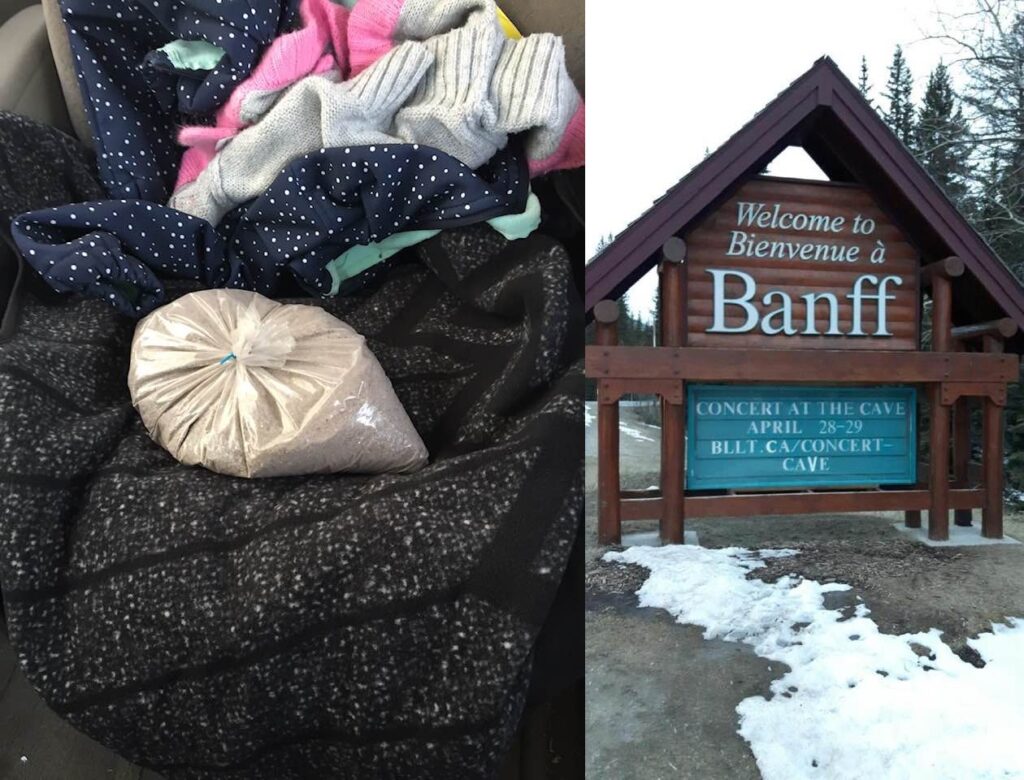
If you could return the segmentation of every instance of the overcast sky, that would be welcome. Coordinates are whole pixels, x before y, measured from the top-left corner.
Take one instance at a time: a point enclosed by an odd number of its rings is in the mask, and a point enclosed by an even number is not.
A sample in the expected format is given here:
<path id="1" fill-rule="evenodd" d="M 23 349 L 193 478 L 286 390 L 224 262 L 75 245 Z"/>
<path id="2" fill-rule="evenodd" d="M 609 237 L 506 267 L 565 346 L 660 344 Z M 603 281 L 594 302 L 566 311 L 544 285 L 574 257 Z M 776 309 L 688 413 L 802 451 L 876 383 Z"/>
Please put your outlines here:
<path id="1" fill-rule="evenodd" d="M 945 44 L 925 38 L 937 30 L 936 11 L 955 12 L 967 0 L 860 0 L 856 3 L 803 0 L 717 0 L 711 3 L 670 0 L 595 1 L 587 2 L 587 241 L 591 255 L 601 235 L 618 233 L 703 158 L 706 149 L 714 150 L 822 55 L 829 55 L 856 84 L 862 55 L 866 56 L 875 100 L 880 102 L 895 44 L 901 44 L 914 78 L 914 100 L 920 100 L 929 73 L 942 58 L 949 64 L 956 53 Z M 772 175 L 823 177 L 801 150 L 789 150 L 769 166 Z M 653 272 L 636 284 L 626 299 L 632 310 L 647 318 L 656 283 Z"/>

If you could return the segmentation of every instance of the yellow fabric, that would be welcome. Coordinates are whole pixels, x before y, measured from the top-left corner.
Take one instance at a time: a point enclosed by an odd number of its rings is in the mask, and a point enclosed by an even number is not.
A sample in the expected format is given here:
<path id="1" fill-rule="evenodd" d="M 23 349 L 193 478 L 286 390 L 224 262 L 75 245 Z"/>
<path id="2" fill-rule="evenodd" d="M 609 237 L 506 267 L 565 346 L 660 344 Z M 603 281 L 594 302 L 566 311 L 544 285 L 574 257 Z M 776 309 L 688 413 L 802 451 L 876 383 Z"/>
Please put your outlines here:
<path id="1" fill-rule="evenodd" d="M 507 16 L 500 8 L 497 8 L 497 12 L 500 24 L 507 37 L 516 40 L 521 39 L 522 35 L 511 20 Z"/>

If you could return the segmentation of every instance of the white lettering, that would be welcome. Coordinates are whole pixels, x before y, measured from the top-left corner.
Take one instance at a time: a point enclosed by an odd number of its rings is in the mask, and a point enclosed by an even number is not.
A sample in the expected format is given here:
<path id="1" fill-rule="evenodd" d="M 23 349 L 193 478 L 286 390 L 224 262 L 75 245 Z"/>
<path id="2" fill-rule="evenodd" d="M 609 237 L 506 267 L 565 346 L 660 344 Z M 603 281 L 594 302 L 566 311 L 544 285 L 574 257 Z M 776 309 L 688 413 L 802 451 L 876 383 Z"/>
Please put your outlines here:
<path id="1" fill-rule="evenodd" d="M 841 216 L 818 215 L 801 212 L 785 212 L 781 210 L 781 204 L 775 203 L 769 211 L 764 203 L 745 202 L 741 201 L 737 203 L 737 225 L 741 226 L 790 230 L 805 230 L 813 232 L 838 233 L 844 229 L 845 218 Z"/>
<path id="2" fill-rule="evenodd" d="M 749 273 L 732 269 L 707 269 L 713 280 L 712 291 L 712 324 L 705 332 L 730 334 L 746 333 L 758 328 L 766 335 L 809 335 L 840 336 L 844 335 L 839 323 L 839 299 L 832 292 L 806 293 L 800 296 L 804 310 L 805 320 L 802 330 L 793 325 L 793 318 L 800 313 L 794 311 L 794 302 L 786 291 L 777 289 L 767 291 L 758 301 L 764 309 L 755 305 L 758 291 L 755 278 Z M 862 274 L 854 280 L 852 291 L 843 296 L 851 302 L 850 326 L 845 335 L 858 336 L 890 337 L 894 335 L 888 326 L 888 302 L 897 299 L 890 287 L 903 286 L 902 278 L 894 275 L 879 277 L 872 274 Z M 877 318 L 872 332 L 866 331 L 864 319 L 864 307 L 873 303 L 877 311 Z M 827 328 L 822 333 L 818 324 L 819 303 L 826 303 Z M 737 282 L 742 282 L 741 292 L 731 293 L 726 288 L 731 284 L 734 289 Z"/>
<path id="3" fill-rule="evenodd" d="M 756 326 L 758 319 L 758 313 L 756 309 L 750 302 L 756 291 L 756 284 L 752 276 L 744 272 L 715 269 L 711 269 L 707 272 L 712 275 L 714 282 L 713 300 L 714 306 L 712 327 L 706 332 L 717 333 L 743 333 L 751 330 Z M 725 307 L 730 305 L 742 307 L 746 314 L 746 321 L 741 327 L 728 327 L 725 323 Z M 745 290 L 742 296 L 738 298 L 725 298 L 726 277 L 731 275 L 743 281 Z"/>
<path id="4" fill-rule="evenodd" d="M 744 254 L 744 248 L 747 242 L 747 234 L 742 231 L 731 231 L 730 245 L 726 253 L 727 256 L 735 256 Z"/>
<path id="5" fill-rule="evenodd" d="M 807 335 L 818 335 L 816 324 L 816 305 L 819 300 L 825 300 L 829 302 L 829 328 L 824 335 L 842 335 L 838 325 L 838 301 L 835 295 L 831 293 L 826 292 L 822 293 L 809 293 L 802 296 L 807 308 L 806 323 L 803 333 Z"/>
<path id="6" fill-rule="evenodd" d="M 862 309 L 863 301 L 876 301 L 878 310 L 877 326 L 874 335 L 879 336 L 890 336 L 893 334 L 887 329 L 886 308 L 886 302 L 895 299 L 895 295 L 886 294 L 886 287 L 888 283 L 895 282 L 897 286 L 902 284 L 902 280 L 896 276 L 884 276 L 880 282 L 877 276 L 866 274 L 855 279 L 853 292 L 845 297 L 853 303 L 852 314 L 852 326 L 849 335 L 859 336 L 866 335 L 862 328 Z M 873 295 L 865 295 L 862 289 L 865 282 L 878 286 L 878 291 Z"/>
<path id="7" fill-rule="evenodd" d="M 765 294 L 762 301 L 765 306 L 771 305 L 773 299 L 778 297 L 782 304 L 779 308 L 765 314 L 761 324 L 761 330 L 768 335 L 775 335 L 781 333 L 788 335 L 793 335 L 797 332 L 792 323 L 792 306 L 790 297 L 784 292 L 779 290 L 774 290 Z M 781 314 L 782 323 L 776 326 L 771 324 L 773 318 Z"/>

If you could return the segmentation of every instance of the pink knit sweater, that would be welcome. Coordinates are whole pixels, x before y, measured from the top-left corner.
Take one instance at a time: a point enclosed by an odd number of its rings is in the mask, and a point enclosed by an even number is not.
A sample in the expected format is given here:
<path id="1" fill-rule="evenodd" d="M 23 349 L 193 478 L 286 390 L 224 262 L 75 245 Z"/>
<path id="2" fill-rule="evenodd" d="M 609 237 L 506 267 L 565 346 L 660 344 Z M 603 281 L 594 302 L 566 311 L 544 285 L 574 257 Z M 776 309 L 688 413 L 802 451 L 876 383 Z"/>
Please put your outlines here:
<path id="1" fill-rule="evenodd" d="M 341 79 L 356 75 L 400 43 L 395 32 L 405 0 L 360 0 L 350 14 L 346 7 L 331 0 L 301 0 L 299 11 L 304 27 L 280 37 L 273 42 L 249 77 L 239 85 L 218 112 L 213 126 L 186 126 L 179 131 L 178 142 L 187 148 L 183 156 L 175 190 L 195 180 L 214 157 L 221 143 L 256 121 L 269 105 L 261 96 L 277 93 L 309 75 L 337 70 Z M 581 99 L 578 107 L 567 124 L 557 149 L 546 158 L 528 160 L 531 178 L 558 169 L 580 167 L 585 163 L 585 108 Z"/>
<path id="2" fill-rule="evenodd" d="M 185 126 L 179 131 L 178 142 L 187 148 L 183 156 L 175 189 L 180 188 L 198 177 L 215 155 L 219 144 L 259 118 L 254 112 L 264 101 L 258 100 L 263 95 L 277 93 L 306 76 L 337 69 L 341 79 L 347 75 L 348 54 L 347 37 L 348 8 L 328 0 L 301 0 L 299 10 L 303 25 L 301 29 L 281 36 L 272 43 L 248 78 L 236 87 L 228 100 L 217 112 L 213 126 Z"/>

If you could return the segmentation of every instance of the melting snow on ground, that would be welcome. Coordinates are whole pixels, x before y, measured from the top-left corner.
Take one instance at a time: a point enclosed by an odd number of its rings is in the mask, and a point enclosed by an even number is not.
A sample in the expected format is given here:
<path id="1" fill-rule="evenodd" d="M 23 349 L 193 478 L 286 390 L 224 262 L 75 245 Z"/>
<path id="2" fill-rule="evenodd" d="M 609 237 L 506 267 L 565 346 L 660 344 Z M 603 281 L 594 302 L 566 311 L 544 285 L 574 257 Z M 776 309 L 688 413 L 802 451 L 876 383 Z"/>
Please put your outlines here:
<path id="1" fill-rule="evenodd" d="M 620 424 L 620 432 L 638 440 L 652 442 L 656 440 L 645 435 L 638 430 L 622 424 Z"/>
<path id="2" fill-rule="evenodd" d="M 749 643 L 759 656 L 786 664 L 791 670 L 772 684 L 770 698 L 750 697 L 738 704 L 740 733 L 749 743 L 765 780 L 890 778 L 972 780 L 1024 778 L 1024 619 L 1011 622 L 968 642 L 987 663 L 981 670 L 958 658 L 941 639 L 939 630 L 898 636 L 880 633 L 866 606 L 860 604 L 851 618 L 823 606 L 823 593 L 850 588 L 787 576 L 772 584 L 746 578 L 747 573 L 764 566 L 763 558 L 795 555 L 792 550 L 709 549 L 680 545 L 661 547 L 635 547 L 605 555 L 605 560 L 642 565 L 652 573 L 638 592 L 640 606 L 664 608 L 681 622 L 702 626 L 705 638 Z M 910 643 L 925 647 L 931 654 L 918 655 Z"/>
<path id="3" fill-rule="evenodd" d="M 637 429 L 626 425 L 620 422 L 620 432 L 638 440 L 653 442 L 657 440 L 647 436 Z M 586 427 L 590 427 L 597 418 L 592 412 L 589 404 L 584 404 L 584 421 Z M 641 423 L 647 427 L 658 429 L 658 426 L 649 425 Z"/>

